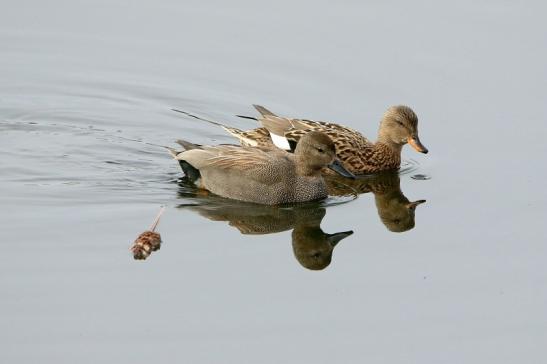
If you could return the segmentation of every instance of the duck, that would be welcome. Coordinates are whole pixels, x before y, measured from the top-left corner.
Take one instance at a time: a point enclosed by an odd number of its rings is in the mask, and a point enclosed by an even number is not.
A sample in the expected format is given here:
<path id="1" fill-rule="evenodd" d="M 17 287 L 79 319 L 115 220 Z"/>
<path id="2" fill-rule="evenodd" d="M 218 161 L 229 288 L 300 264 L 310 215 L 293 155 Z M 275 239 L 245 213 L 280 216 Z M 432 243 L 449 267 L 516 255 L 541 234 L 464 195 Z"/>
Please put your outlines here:
<path id="1" fill-rule="evenodd" d="M 182 208 L 191 210 L 212 221 L 221 221 L 228 222 L 230 226 L 236 228 L 243 235 L 254 235 L 273 234 L 292 229 L 291 240 L 294 255 L 299 264 L 303 267 L 310 270 L 322 270 L 330 265 L 334 249 L 340 241 L 354 234 L 353 230 L 330 233 L 324 232 L 320 225 L 326 214 L 326 208 L 319 203 L 315 202 L 300 204 L 289 207 L 283 207 L 260 205 L 223 199 L 209 196 L 203 204 L 199 203 L 200 198 L 194 199 L 195 203 L 179 206 Z"/>
<path id="2" fill-rule="evenodd" d="M 426 154 L 428 150 L 420 141 L 418 133 L 418 118 L 416 114 L 410 107 L 403 105 L 390 106 L 384 114 L 381 121 L 376 142 L 372 142 L 356 130 L 335 123 L 282 117 L 259 105 L 252 105 L 261 115 L 257 118 L 244 116 L 244 118 L 254 119 L 260 122 L 262 127 L 246 131 L 228 126 L 221 125 L 227 132 L 238 139 L 242 145 L 251 146 L 275 146 L 288 151 L 293 151 L 301 138 L 311 131 L 319 131 L 330 137 L 336 146 L 336 155 L 348 171 L 356 175 L 368 174 L 391 170 L 399 170 L 401 163 L 401 152 L 404 145 L 408 143 L 418 152 Z"/>
<path id="3" fill-rule="evenodd" d="M 342 179 L 335 175 L 325 175 L 325 180 L 327 184 L 329 196 L 345 196 L 357 194 L 371 193 L 373 194 L 378 215 L 384 226 L 391 232 L 400 233 L 413 229 L 415 226 L 415 213 L 418 206 L 427 202 L 423 199 L 411 201 L 402 193 L 401 187 L 400 174 L 396 171 L 386 171 L 367 176 L 363 176 L 354 180 Z"/>
<path id="4" fill-rule="evenodd" d="M 291 235 L 293 254 L 302 267 L 311 270 L 322 270 L 326 268 L 330 265 L 332 258 L 334 249 L 340 241 L 348 237 L 353 234 L 353 230 L 334 233 L 327 233 L 322 230 L 320 224 L 326 212 L 323 207 L 318 209 L 311 209 L 300 211 L 301 217 L 297 214 Z"/>
<path id="5" fill-rule="evenodd" d="M 322 168 L 327 167 L 348 178 L 354 178 L 353 174 L 346 170 L 336 157 L 335 144 L 326 134 L 319 132 L 309 132 L 301 138 L 293 154 L 275 147 L 255 147 L 232 145 L 203 146 L 182 140 L 177 142 L 185 149 L 181 152 L 170 149 L 171 154 L 179 163 L 186 176 L 197 186 L 220 196 L 236 200 L 268 205 L 276 205 L 320 200 L 328 196 L 327 186 L 321 174 Z"/>

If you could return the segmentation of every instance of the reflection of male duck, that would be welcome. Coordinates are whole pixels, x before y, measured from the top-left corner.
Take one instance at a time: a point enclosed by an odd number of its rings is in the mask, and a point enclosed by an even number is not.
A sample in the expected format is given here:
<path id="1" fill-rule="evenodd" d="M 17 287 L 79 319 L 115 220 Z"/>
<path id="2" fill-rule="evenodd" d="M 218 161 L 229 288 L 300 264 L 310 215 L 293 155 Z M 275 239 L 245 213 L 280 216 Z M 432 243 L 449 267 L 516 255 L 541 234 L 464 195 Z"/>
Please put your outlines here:
<path id="1" fill-rule="evenodd" d="M 326 233 L 321 229 L 320 224 L 327 210 L 316 203 L 311 203 L 295 206 L 279 207 L 251 204 L 223 199 L 211 196 L 204 200 L 204 204 L 182 205 L 180 207 L 188 208 L 213 221 L 227 221 L 229 225 L 235 227 L 243 234 L 271 234 L 293 229 L 292 236 L 292 243 L 294 255 L 301 265 L 312 270 L 324 269 L 330 264 L 334 248 L 341 240 L 354 232 L 348 231 L 331 234 Z M 188 192 L 183 192 L 184 197 L 189 197 Z"/>
<path id="2" fill-rule="evenodd" d="M 415 224 L 415 210 L 417 205 L 427 202 L 424 200 L 410 201 L 405 197 L 400 188 L 400 178 L 397 172 L 386 172 L 361 178 L 354 180 L 344 179 L 340 179 L 335 176 L 327 176 L 326 179 L 329 191 L 329 195 L 343 195 L 372 192 L 374 196 L 379 217 L 388 230 L 395 232 L 403 232 L 414 228 Z"/>
<path id="3" fill-rule="evenodd" d="M 348 231 L 331 234 L 326 233 L 320 228 L 320 224 L 326 212 L 324 208 L 320 208 L 313 211 L 299 211 L 301 216 L 297 221 L 292 232 L 292 243 L 294 255 L 301 265 L 311 270 L 321 270 L 327 267 L 331 262 L 333 251 L 336 245 L 343 239 L 354 232 Z"/>

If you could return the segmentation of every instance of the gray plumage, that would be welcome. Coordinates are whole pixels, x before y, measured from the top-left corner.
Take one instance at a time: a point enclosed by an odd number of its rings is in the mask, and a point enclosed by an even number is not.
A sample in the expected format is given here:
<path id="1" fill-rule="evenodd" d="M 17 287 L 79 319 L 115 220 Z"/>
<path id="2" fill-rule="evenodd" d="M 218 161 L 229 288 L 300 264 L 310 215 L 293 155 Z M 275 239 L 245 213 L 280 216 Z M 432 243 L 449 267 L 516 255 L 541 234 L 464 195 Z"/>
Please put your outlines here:
<path id="1" fill-rule="evenodd" d="M 184 163 L 188 164 L 194 171 L 199 171 L 200 178 L 195 180 L 197 185 L 223 197 L 244 201 L 270 205 L 318 200 L 327 197 L 327 190 L 325 182 L 321 175 L 321 169 L 330 165 L 335 159 L 335 146 L 328 136 L 319 132 L 311 132 L 300 140 L 294 154 L 288 153 L 276 148 L 258 148 L 229 145 L 209 146 L 200 146 L 186 142 L 179 142 L 186 150 L 179 153 L 171 153 L 179 161 L 183 161 L 180 166 L 186 170 Z"/>

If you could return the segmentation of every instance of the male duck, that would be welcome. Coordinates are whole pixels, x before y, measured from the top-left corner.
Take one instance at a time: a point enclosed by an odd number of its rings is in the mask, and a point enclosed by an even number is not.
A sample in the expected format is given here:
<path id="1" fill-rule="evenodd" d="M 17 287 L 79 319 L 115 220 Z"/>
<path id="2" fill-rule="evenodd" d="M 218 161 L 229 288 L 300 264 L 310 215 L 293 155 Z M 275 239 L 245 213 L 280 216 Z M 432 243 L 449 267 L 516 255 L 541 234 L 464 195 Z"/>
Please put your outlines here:
<path id="1" fill-rule="evenodd" d="M 326 184 L 321 174 L 323 168 L 328 167 L 345 176 L 353 177 L 335 157 L 335 145 L 327 135 L 319 132 L 310 132 L 302 137 L 293 154 L 274 147 L 244 147 L 233 145 L 201 146 L 183 141 L 178 141 L 186 150 L 181 152 L 170 150 L 174 158 L 178 161 L 188 178 L 198 186 L 223 197 L 244 201 L 270 205 L 318 200 L 327 197 L 328 193 Z"/>

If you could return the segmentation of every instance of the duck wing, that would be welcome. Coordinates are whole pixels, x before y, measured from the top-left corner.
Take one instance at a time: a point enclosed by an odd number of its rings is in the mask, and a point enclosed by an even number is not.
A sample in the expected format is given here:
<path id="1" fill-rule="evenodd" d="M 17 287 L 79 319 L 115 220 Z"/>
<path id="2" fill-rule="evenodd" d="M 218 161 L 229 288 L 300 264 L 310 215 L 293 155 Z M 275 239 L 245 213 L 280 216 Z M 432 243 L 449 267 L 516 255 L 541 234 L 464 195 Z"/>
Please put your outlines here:
<path id="1" fill-rule="evenodd" d="M 213 169 L 220 169 L 232 173 L 243 173 L 246 177 L 258 182 L 270 184 L 279 180 L 272 180 L 271 175 L 284 175 L 289 168 L 293 168 L 294 164 L 289 153 L 280 150 L 276 148 L 254 147 L 245 147 L 230 145 L 219 145 L 217 146 L 202 146 L 201 149 L 194 149 L 185 151 L 177 155 L 176 159 L 185 161 L 198 170 Z"/>
<path id="2" fill-rule="evenodd" d="M 238 139 L 243 146 L 266 146 L 273 147 L 272 141 L 269 133 L 267 129 L 263 128 L 258 128 L 250 130 L 245 131 L 237 128 L 223 126 L 223 129 L 227 131 L 231 135 Z"/>
<path id="3" fill-rule="evenodd" d="M 320 121 L 316 121 L 304 119 L 290 119 L 290 122 L 293 127 L 285 133 L 285 136 L 290 139 L 298 140 L 301 136 L 310 131 L 319 131 L 329 136 L 335 143 L 339 140 L 344 140 L 347 142 L 351 141 L 353 146 L 364 146 L 372 143 L 359 132 L 353 129 L 334 123 Z"/>
<path id="4" fill-rule="evenodd" d="M 269 133 L 272 141 L 277 147 L 286 150 L 293 150 L 301 137 L 311 131 L 319 131 L 329 136 L 336 146 L 337 154 L 342 158 L 342 154 L 355 155 L 360 151 L 369 149 L 374 145 L 370 141 L 359 132 L 347 127 L 338 124 L 304 119 L 293 119 L 276 116 L 267 115 L 258 119 L 264 127 Z"/>

